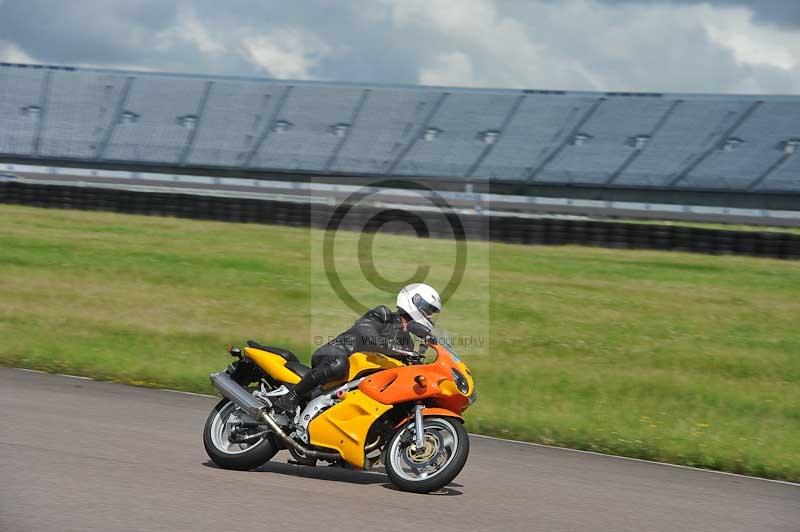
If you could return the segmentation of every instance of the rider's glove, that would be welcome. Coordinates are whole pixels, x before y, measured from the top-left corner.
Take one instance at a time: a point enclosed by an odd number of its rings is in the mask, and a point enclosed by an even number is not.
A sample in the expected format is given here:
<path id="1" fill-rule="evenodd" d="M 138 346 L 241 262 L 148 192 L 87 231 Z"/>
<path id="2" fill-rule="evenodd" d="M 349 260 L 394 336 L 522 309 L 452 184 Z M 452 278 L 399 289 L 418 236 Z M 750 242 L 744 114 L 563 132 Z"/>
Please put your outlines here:
<path id="1" fill-rule="evenodd" d="M 394 341 L 389 340 L 386 344 L 387 346 L 384 352 L 387 356 L 400 360 L 406 360 L 407 354 L 401 345 Z"/>
<path id="2" fill-rule="evenodd" d="M 379 352 L 391 357 L 395 358 L 399 358 L 401 355 L 395 352 L 395 349 L 398 347 L 395 342 L 385 338 L 380 338 L 379 345 Z"/>

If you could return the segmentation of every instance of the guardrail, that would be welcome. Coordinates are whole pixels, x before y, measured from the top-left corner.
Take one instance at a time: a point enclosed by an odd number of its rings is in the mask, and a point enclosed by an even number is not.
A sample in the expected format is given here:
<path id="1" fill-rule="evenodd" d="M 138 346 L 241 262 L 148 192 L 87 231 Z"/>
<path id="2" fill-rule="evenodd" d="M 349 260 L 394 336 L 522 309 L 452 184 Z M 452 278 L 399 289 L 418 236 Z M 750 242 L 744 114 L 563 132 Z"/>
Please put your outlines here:
<path id="1" fill-rule="evenodd" d="M 739 231 L 672 225 L 615 222 L 541 217 L 498 216 L 459 211 L 458 215 L 470 237 L 509 243 L 547 245 L 572 244 L 616 248 L 673 250 L 714 254 L 738 254 L 786 259 L 800 259 L 800 235 L 786 232 Z M 0 203 L 18 204 L 41 207 L 108 211 L 136 214 L 172 216 L 189 218 L 296 226 L 324 227 L 336 207 L 325 203 L 266 200 L 242 197 L 208 196 L 196 194 L 134 191 L 106 188 L 32 184 L 0 179 Z M 367 220 L 380 212 L 383 208 L 358 206 L 351 211 L 358 219 Z M 420 219 L 433 221 L 437 214 L 419 210 Z M 436 237 L 436 223 L 431 223 L 432 236 Z"/>
<path id="2" fill-rule="evenodd" d="M 192 193 L 211 196 L 247 197 L 267 200 L 313 202 L 341 201 L 354 192 L 367 190 L 366 186 L 341 183 L 336 184 L 313 181 L 307 176 L 294 181 L 232 177 L 82 168 L 5 164 L 0 169 L 11 173 L 19 181 L 34 184 L 45 184 L 104 187 L 130 190 Z M 574 217 L 643 219 L 709 222 L 754 225 L 800 227 L 800 210 L 763 209 L 728 207 L 710 205 L 629 201 L 616 201 L 570 197 L 529 196 L 446 190 L 433 186 L 437 193 L 454 207 L 470 209 L 498 215 L 511 214 L 515 216 L 570 216 Z M 387 202 L 404 203 L 416 203 L 419 199 L 419 191 L 406 190 L 402 187 L 380 189 L 373 197 Z M 425 180 L 412 179 L 414 184 Z"/>

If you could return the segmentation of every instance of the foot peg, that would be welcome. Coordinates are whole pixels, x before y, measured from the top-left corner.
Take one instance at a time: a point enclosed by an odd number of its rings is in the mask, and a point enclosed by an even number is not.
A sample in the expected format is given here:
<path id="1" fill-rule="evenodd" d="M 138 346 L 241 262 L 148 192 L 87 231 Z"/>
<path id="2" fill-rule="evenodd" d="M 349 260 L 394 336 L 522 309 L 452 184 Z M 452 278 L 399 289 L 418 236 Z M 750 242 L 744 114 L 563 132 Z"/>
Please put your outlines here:
<path id="1" fill-rule="evenodd" d="M 292 417 L 294 417 L 295 412 L 299 403 L 299 398 L 297 394 L 294 390 L 289 390 L 287 393 L 272 400 L 274 407 L 278 410 L 283 412 Z"/>

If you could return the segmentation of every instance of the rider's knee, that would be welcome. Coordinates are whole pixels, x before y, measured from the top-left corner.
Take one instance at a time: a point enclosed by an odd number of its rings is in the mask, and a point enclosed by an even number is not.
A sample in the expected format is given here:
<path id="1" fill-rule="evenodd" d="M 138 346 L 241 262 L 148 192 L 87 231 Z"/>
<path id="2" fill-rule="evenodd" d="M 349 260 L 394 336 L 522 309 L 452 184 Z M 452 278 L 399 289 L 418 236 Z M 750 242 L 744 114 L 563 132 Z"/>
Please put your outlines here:
<path id="1" fill-rule="evenodd" d="M 327 365 L 328 373 L 330 380 L 337 380 L 346 377 L 349 369 L 349 364 L 347 359 L 343 357 L 333 357 Z"/>

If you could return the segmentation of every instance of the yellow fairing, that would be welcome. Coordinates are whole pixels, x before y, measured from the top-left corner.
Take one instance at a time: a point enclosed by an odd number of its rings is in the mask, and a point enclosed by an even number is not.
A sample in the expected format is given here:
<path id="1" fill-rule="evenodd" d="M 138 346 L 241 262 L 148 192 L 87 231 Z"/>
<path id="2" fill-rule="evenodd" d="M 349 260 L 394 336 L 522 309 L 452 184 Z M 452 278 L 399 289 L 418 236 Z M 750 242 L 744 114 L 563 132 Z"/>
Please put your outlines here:
<path id="1" fill-rule="evenodd" d="M 310 441 L 313 445 L 338 450 L 345 461 L 358 468 L 363 468 L 365 459 L 364 452 L 365 441 L 369 430 L 377 418 L 393 407 L 381 403 L 370 398 L 358 390 L 354 390 L 347 393 L 343 401 L 328 409 L 310 422 L 309 429 Z"/>
<path id="2" fill-rule="evenodd" d="M 267 373 L 278 380 L 290 384 L 296 384 L 301 378 L 292 371 L 285 367 L 286 361 L 282 356 L 265 351 L 248 347 L 244 349 L 246 356 L 252 360 Z"/>
<path id="3" fill-rule="evenodd" d="M 368 370 L 386 369 L 403 366 L 403 363 L 395 359 L 376 353 L 364 353 L 359 352 L 351 354 L 348 360 L 350 367 L 348 381 L 354 380 L 361 372 Z"/>
<path id="4" fill-rule="evenodd" d="M 326 390 L 335 388 L 345 383 L 353 380 L 360 374 L 365 371 L 373 371 L 403 366 L 403 363 L 395 359 L 376 353 L 369 353 L 357 352 L 349 355 L 349 373 L 347 379 L 332 381 L 321 387 Z"/>

